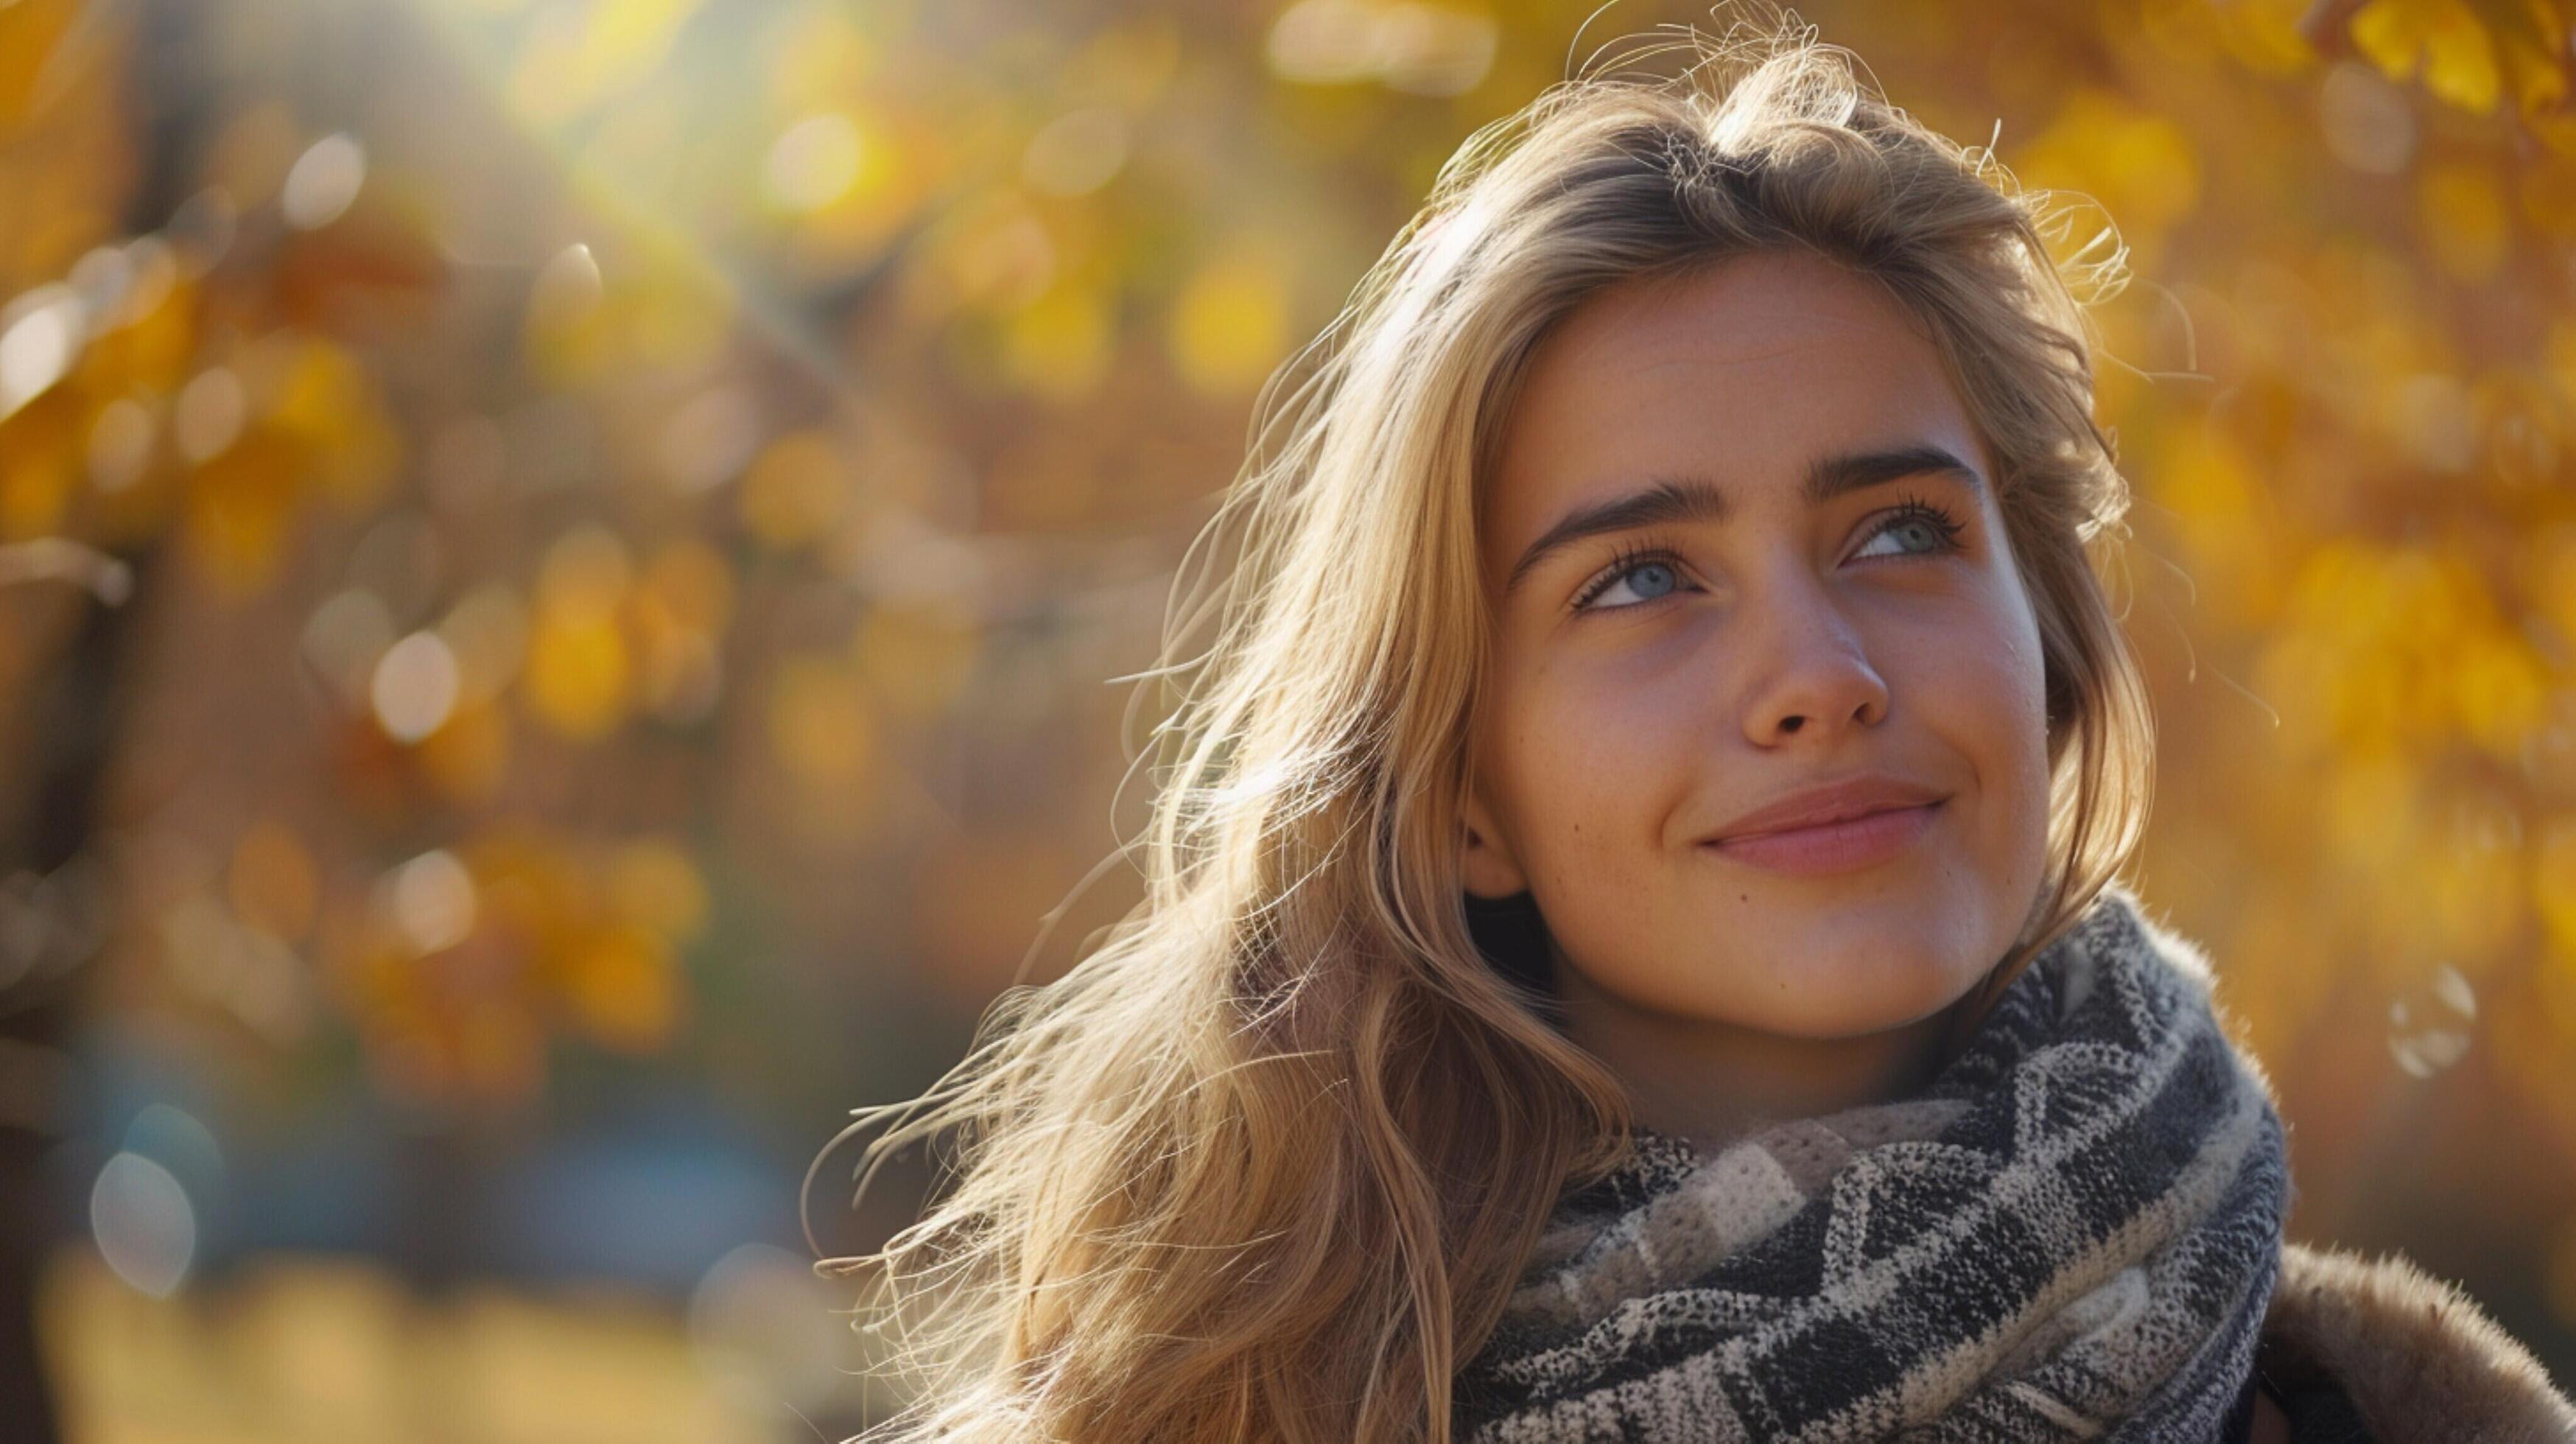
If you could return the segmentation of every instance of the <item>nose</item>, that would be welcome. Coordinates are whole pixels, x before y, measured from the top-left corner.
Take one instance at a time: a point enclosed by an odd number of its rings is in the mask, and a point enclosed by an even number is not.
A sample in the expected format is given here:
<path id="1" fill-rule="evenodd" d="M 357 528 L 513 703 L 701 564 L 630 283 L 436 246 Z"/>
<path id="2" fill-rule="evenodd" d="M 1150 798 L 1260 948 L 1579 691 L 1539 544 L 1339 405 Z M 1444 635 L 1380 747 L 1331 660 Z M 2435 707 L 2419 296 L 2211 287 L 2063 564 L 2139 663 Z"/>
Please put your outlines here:
<path id="1" fill-rule="evenodd" d="M 1771 590 L 1771 600 L 1745 619 L 1751 633 L 1738 632 L 1737 643 L 1752 642 L 1758 671 L 1743 714 L 1747 738 L 1758 746 L 1779 746 L 1798 736 L 1819 743 L 1854 729 L 1874 726 L 1886 715 L 1890 701 L 1887 683 L 1871 663 L 1862 639 L 1811 579 Z"/>

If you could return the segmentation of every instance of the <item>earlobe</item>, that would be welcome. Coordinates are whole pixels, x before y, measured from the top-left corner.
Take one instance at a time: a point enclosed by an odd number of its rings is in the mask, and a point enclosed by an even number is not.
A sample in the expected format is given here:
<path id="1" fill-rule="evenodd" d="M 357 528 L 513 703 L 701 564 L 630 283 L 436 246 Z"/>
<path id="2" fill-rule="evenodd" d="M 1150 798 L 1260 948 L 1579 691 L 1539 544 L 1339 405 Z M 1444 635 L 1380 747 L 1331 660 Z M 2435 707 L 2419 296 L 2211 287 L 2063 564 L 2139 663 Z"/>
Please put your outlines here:
<path id="1" fill-rule="evenodd" d="M 1462 803 L 1463 843 L 1461 853 L 1461 880 L 1464 891 L 1487 900 L 1505 899 L 1528 889 L 1526 879 L 1488 811 L 1479 800 L 1471 796 Z"/>

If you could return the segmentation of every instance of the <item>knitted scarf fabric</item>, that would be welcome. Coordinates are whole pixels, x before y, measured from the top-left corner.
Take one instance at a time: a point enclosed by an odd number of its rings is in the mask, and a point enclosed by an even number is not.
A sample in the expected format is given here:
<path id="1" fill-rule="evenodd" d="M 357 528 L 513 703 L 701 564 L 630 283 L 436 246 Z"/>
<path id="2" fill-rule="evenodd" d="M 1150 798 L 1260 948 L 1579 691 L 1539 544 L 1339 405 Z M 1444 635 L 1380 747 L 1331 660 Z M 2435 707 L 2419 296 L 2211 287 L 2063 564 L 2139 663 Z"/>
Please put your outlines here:
<path id="1" fill-rule="evenodd" d="M 1578 1441 L 2104 1440 L 2210 1444 L 2246 1379 L 2278 1270 L 2289 1188 L 2283 1128 L 2260 1068 L 2229 1045 L 2211 1010 L 2208 962 L 2193 944 L 2150 923 L 2116 883 L 2014 980 L 1965 1048 L 1922 1091 L 1901 1100 L 1780 1124 L 1703 1157 L 1681 1138 L 1638 1128 L 1633 1153 L 1613 1174 L 1563 1197 L 1495 1335 L 1459 1374 L 1453 1398 L 1457 1437 L 1475 1444 Z"/>

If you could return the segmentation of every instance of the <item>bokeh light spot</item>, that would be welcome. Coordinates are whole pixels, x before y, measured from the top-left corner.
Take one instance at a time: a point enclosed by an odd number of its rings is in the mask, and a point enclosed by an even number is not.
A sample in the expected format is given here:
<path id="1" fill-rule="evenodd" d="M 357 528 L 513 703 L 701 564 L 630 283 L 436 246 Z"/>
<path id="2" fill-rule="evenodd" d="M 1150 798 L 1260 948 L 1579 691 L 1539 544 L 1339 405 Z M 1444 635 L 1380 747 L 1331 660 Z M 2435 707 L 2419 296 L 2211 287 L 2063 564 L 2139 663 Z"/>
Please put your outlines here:
<path id="1" fill-rule="evenodd" d="M 94 1241 L 110 1269 L 130 1286 L 152 1297 L 169 1297 L 186 1278 L 195 1253 L 198 1229 L 195 1209 L 175 1175 L 162 1164 L 132 1152 L 118 1152 L 101 1168 L 91 1191 L 89 1214 Z"/>
<path id="2" fill-rule="evenodd" d="M 300 229 L 315 230 L 339 218 L 355 200 L 366 178 L 366 157 L 361 143 L 345 133 L 333 133 L 308 147 L 289 170 L 280 194 L 280 206 L 288 225 Z"/>

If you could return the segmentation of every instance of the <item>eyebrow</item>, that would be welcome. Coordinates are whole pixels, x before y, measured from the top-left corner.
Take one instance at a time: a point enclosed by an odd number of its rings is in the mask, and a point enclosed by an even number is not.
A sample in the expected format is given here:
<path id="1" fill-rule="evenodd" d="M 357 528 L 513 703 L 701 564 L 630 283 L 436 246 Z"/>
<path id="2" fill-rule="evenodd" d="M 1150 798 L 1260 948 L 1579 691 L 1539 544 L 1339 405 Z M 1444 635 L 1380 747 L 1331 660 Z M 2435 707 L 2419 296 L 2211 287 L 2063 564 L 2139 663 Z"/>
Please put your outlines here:
<path id="1" fill-rule="evenodd" d="M 1653 525 L 1687 522 L 1723 523 L 1732 511 L 1732 501 L 1714 481 L 1694 477 L 1661 477 L 1643 489 L 1568 512 L 1525 549 L 1506 580 L 1504 592 L 1508 597 L 1547 558 L 1583 538 Z M 1976 493 L 1985 490 L 1985 479 L 1972 467 L 1941 447 L 1925 444 L 1820 457 L 1809 465 L 1801 490 L 1802 497 L 1811 507 L 1850 492 L 1906 477 L 1933 474 L 1950 475 Z"/>

